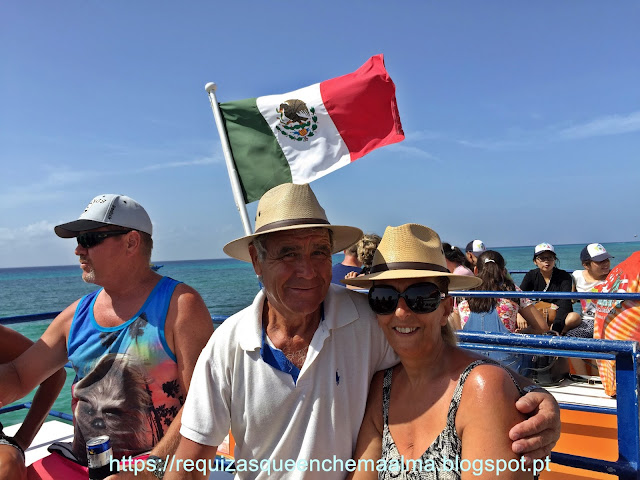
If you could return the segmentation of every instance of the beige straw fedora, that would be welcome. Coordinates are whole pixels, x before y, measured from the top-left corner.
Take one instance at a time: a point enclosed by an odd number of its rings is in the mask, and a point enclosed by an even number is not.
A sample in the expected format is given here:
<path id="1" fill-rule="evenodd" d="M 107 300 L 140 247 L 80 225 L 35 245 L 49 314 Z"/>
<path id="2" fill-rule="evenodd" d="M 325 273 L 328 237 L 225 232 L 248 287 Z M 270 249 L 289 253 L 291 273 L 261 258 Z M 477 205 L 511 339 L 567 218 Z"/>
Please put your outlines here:
<path id="1" fill-rule="evenodd" d="M 479 286 L 482 282 L 480 278 L 468 276 L 451 274 L 446 267 L 446 262 L 441 241 L 437 233 L 428 227 L 416 224 L 407 224 L 396 227 L 387 227 L 374 256 L 370 274 L 342 280 L 344 284 L 365 288 L 373 286 L 373 281 L 397 279 L 445 277 L 449 278 L 449 290 L 463 290 Z"/>
<path id="2" fill-rule="evenodd" d="M 288 230 L 312 228 L 329 228 L 333 233 L 334 248 L 332 253 L 340 252 L 357 242 L 362 237 L 362 230 L 355 227 L 331 225 L 328 220 L 325 212 L 308 184 L 296 184 L 286 183 L 277 186 L 266 192 L 261 198 L 258 205 L 255 222 L 255 233 L 232 241 L 224 246 L 223 251 L 231 257 L 251 263 L 248 247 L 255 237 L 265 234 Z"/>

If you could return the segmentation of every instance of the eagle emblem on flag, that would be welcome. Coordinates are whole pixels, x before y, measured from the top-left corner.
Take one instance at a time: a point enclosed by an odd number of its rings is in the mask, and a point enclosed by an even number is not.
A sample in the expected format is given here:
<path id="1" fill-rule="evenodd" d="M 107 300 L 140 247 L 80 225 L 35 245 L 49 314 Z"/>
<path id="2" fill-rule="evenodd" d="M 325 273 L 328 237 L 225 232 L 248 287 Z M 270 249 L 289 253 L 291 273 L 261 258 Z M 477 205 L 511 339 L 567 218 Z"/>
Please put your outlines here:
<path id="1" fill-rule="evenodd" d="M 280 104 L 276 111 L 278 113 L 280 120 L 278 125 L 276 125 L 276 130 L 292 140 L 299 141 L 307 141 L 315 135 L 315 130 L 318 128 L 317 123 L 318 118 L 315 114 L 315 107 L 308 108 L 304 101 L 297 99 L 290 99 Z"/>

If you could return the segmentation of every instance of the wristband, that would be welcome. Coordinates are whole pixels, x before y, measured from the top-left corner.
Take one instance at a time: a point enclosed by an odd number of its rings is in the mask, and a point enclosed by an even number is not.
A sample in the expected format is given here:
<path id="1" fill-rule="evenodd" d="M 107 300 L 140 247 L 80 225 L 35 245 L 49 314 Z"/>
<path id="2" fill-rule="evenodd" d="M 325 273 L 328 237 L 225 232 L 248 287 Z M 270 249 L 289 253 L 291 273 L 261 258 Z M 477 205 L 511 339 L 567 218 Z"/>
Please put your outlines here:
<path id="1" fill-rule="evenodd" d="M 522 388 L 522 391 L 526 394 L 536 390 L 539 390 L 545 393 L 549 393 L 547 390 L 539 385 L 535 384 L 531 384 L 526 386 Z"/>
<path id="2" fill-rule="evenodd" d="M 0 440 L 4 441 L 1 443 L 8 444 L 12 446 L 18 450 L 21 454 L 23 461 L 26 461 L 25 454 L 24 450 L 22 448 L 14 438 L 6 435 L 0 430 Z"/>
<path id="3" fill-rule="evenodd" d="M 154 460 L 154 470 L 151 471 L 152 475 L 161 480 L 163 479 L 165 472 L 165 460 L 155 455 L 149 455 L 146 461 Z"/>

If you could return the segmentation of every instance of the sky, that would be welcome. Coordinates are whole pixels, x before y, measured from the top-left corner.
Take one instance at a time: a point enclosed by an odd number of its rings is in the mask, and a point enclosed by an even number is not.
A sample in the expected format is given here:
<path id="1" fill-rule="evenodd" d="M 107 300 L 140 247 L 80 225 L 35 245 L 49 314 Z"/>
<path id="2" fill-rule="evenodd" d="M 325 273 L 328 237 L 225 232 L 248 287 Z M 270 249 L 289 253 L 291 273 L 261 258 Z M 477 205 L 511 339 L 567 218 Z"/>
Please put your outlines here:
<path id="1" fill-rule="evenodd" d="M 77 218 L 92 198 L 101 193 L 120 193 L 134 198 L 145 207 L 154 222 L 154 261 L 224 258 L 223 245 L 244 234 L 233 198 L 215 124 L 204 84 L 215 81 L 219 102 L 287 92 L 352 72 L 372 56 L 383 52 L 388 72 L 395 83 L 399 111 L 406 137 L 403 142 L 376 150 L 352 164 L 311 183 L 332 224 L 354 225 L 382 235 L 386 226 L 414 222 L 433 227 L 445 241 L 464 247 L 471 239 L 482 239 L 488 247 L 521 245 L 633 241 L 640 232 L 640 3 L 636 1 L 401 1 L 323 1 L 291 3 L 268 1 L 91 1 L 6 0 L 0 4 L 0 268 L 75 264 L 74 241 L 56 238 L 52 227 Z M 257 203 L 247 206 L 253 220 Z"/>

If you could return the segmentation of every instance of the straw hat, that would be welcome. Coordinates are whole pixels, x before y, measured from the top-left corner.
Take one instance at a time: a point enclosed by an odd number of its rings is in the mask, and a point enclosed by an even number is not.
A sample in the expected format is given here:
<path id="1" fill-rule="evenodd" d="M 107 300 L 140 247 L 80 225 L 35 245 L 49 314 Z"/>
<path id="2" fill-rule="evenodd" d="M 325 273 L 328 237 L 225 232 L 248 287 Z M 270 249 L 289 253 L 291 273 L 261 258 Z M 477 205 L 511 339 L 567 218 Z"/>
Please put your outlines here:
<path id="1" fill-rule="evenodd" d="M 388 226 L 374 256 L 370 274 L 342 280 L 343 284 L 366 288 L 371 287 L 374 281 L 396 279 L 445 277 L 449 278 L 449 290 L 458 290 L 467 289 L 479 286 L 482 282 L 480 278 L 461 275 L 453 275 L 446 267 L 446 262 L 440 238 L 436 232 L 427 227 L 416 224 L 407 224 L 396 227 Z"/>
<path id="2" fill-rule="evenodd" d="M 328 220 L 325 212 L 308 184 L 296 185 L 298 184 L 285 183 L 272 188 L 261 197 L 257 208 L 254 234 L 239 238 L 225 245 L 223 251 L 231 257 L 251 263 L 248 247 L 255 237 L 260 235 L 282 231 L 307 228 L 327 228 L 333 232 L 334 249 L 332 253 L 340 252 L 357 242 L 362 235 L 362 231 L 356 227 L 331 225 Z"/>

